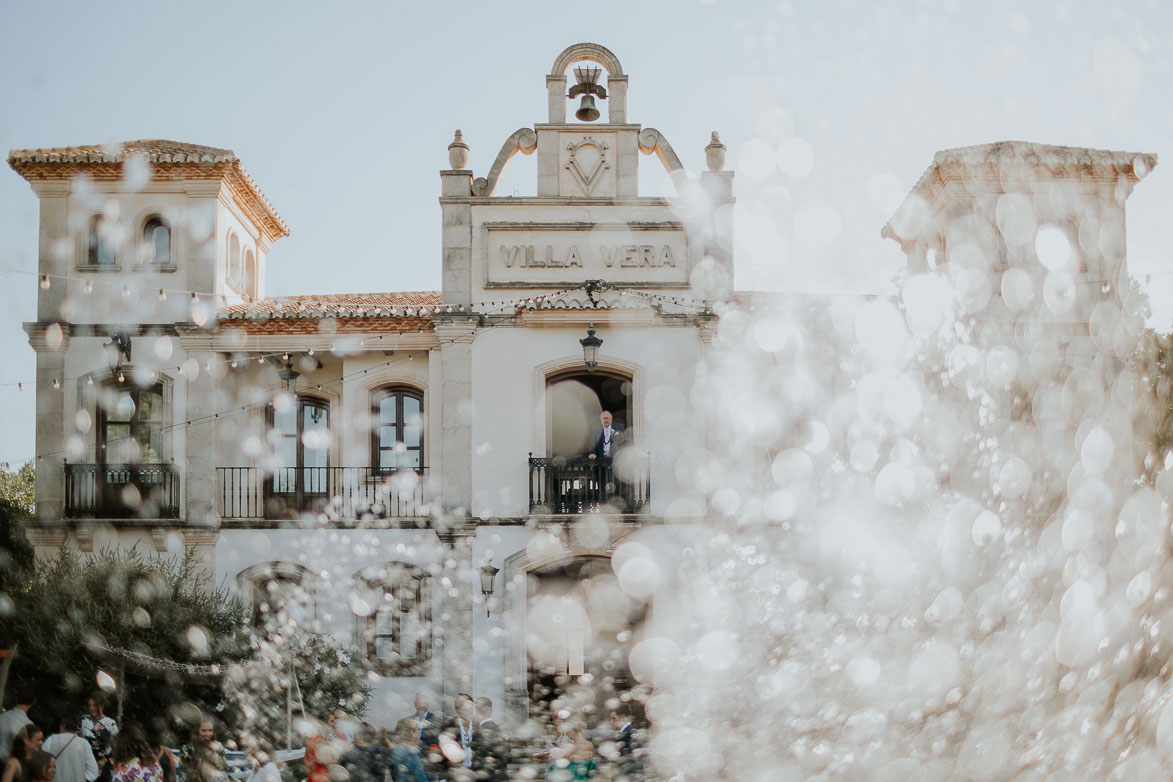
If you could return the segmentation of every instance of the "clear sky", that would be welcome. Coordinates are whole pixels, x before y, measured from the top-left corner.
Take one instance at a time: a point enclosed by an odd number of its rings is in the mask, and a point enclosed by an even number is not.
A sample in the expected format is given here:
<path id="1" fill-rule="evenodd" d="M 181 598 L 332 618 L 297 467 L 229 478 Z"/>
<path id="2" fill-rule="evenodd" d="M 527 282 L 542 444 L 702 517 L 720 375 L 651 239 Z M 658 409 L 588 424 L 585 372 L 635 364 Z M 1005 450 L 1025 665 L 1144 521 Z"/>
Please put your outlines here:
<path id="1" fill-rule="evenodd" d="M 714 0 L 573 3 L 481 2 L 413 3 L 227 2 L 103 4 L 0 0 L 0 150 L 165 138 L 233 149 L 292 229 L 269 256 L 269 295 L 439 288 L 440 279 L 439 177 L 454 128 L 463 129 L 476 175 L 483 175 L 511 131 L 546 119 L 544 77 L 559 51 L 580 40 L 599 42 L 616 53 L 630 77 L 629 119 L 661 130 L 689 169 L 702 169 L 710 131 L 719 130 L 737 177 L 737 286 L 742 289 L 878 290 L 900 259 L 894 243 L 878 239 L 893 204 L 914 183 L 938 149 L 1010 139 L 1158 154 L 1162 161 L 1128 201 L 1129 264 L 1151 294 L 1155 325 L 1166 331 L 1173 320 L 1173 67 L 1173 5 L 1154 2 L 730 2 Z M 34 394 L 7 384 L 33 379 L 36 365 L 20 324 L 35 318 L 36 277 L 36 264 L 37 202 L 24 180 L 5 167 L 0 181 L 0 463 L 33 455 Z M 528 194 L 535 188 L 533 158 L 517 158 L 498 192 Z M 661 194 L 667 186 L 655 158 L 641 158 L 643 195 Z"/>

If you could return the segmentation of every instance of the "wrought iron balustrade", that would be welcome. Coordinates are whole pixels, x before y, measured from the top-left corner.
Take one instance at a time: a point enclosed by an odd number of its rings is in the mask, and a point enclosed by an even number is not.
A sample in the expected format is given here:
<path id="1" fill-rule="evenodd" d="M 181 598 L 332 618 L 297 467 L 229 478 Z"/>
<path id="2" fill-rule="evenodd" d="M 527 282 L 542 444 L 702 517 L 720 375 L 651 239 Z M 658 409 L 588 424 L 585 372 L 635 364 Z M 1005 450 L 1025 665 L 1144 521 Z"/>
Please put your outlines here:
<path id="1" fill-rule="evenodd" d="M 217 469 L 219 481 L 219 513 L 222 519 L 271 519 L 294 518 L 304 512 L 325 514 L 339 519 L 354 520 L 365 518 L 409 518 L 427 515 L 423 484 L 424 473 L 413 470 L 386 471 L 365 467 L 286 467 L 272 471 L 256 467 L 221 467 Z"/>
<path id="2" fill-rule="evenodd" d="M 610 509 L 625 513 L 638 513 L 650 503 L 650 455 L 625 454 L 618 459 L 619 469 L 611 458 L 591 459 L 583 457 L 534 457 L 531 452 L 529 459 L 529 505 L 531 512 L 543 512 L 556 514 L 571 514 Z"/>
<path id="3" fill-rule="evenodd" d="M 180 477 L 174 465 L 157 463 L 123 464 L 66 464 L 64 468 L 65 492 L 64 516 L 68 518 L 88 517 L 99 518 L 180 518 Z"/>

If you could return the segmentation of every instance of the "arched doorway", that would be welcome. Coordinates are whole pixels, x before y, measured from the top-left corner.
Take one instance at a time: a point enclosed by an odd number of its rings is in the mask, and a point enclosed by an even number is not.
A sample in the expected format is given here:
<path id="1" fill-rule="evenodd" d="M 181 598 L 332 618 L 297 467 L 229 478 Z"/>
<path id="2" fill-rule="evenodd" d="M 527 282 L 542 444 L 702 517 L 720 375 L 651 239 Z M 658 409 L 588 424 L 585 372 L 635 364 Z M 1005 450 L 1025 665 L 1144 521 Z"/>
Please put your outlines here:
<path id="1" fill-rule="evenodd" d="M 546 452 L 550 458 L 586 456 L 600 432 L 599 416 L 604 409 L 612 412 L 615 427 L 630 431 L 633 422 L 632 399 L 632 376 L 618 371 L 600 368 L 593 372 L 587 372 L 581 369 L 571 369 L 548 376 L 546 380 L 547 414 L 548 418 Z"/>
<path id="2" fill-rule="evenodd" d="M 528 709 L 531 716 L 548 715 L 554 707 L 565 708 L 589 721 L 606 717 L 606 702 L 635 687 L 628 665 L 628 655 L 647 613 L 647 605 L 632 599 L 621 589 L 612 571 L 610 557 L 603 555 L 581 555 L 570 559 L 530 570 L 526 579 L 526 643 Z"/>

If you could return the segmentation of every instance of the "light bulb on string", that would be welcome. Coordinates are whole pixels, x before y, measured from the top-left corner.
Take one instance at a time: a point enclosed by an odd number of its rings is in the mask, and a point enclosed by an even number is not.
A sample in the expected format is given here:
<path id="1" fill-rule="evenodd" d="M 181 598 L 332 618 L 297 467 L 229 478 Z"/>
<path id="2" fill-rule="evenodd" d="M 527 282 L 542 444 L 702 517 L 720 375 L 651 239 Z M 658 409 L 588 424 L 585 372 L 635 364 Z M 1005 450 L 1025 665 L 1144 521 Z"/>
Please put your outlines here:
<path id="1" fill-rule="evenodd" d="M 93 284 L 92 280 L 87 279 L 83 286 L 83 291 L 86 295 L 92 293 L 93 288 Z"/>
<path id="2" fill-rule="evenodd" d="M 86 381 L 88 386 L 92 386 L 94 385 L 93 378 L 92 376 L 87 376 L 87 380 Z"/>
<path id="3" fill-rule="evenodd" d="M 160 287 L 159 294 L 159 302 L 165 302 L 167 297 L 164 289 Z"/>
<path id="4" fill-rule="evenodd" d="M 117 377 L 117 382 L 122 383 L 124 382 L 125 378 L 123 373 L 120 369 L 118 376 Z"/>
<path id="5" fill-rule="evenodd" d="M 48 275 L 42 275 L 40 282 L 40 288 L 43 290 L 49 290 L 51 283 Z"/>
<path id="6" fill-rule="evenodd" d="M 52 385 L 54 389 L 60 389 L 60 383 L 58 379 L 54 378 L 52 382 Z"/>

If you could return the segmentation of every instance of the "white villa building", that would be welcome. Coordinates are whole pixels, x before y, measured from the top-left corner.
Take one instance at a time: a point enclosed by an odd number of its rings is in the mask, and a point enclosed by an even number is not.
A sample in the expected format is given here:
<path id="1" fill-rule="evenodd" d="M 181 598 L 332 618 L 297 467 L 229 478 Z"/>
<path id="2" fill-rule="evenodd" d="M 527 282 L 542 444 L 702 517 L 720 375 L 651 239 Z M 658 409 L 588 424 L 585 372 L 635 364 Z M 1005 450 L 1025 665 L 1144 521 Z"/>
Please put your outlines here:
<path id="1" fill-rule="evenodd" d="M 627 651 L 658 622 L 657 605 L 672 599 L 674 572 L 648 579 L 646 551 L 677 552 L 703 532 L 708 497 L 679 457 L 714 433 L 710 424 L 681 417 L 699 365 L 720 345 L 717 316 L 743 299 L 732 290 L 732 181 L 718 137 L 689 141 L 691 176 L 663 134 L 628 120 L 627 75 L 611 51 L 581 43 L 559 54 L 546 77 L 550 111 L 546 121 L 511 133 L 485 176 L 467 170 L 467 150 L 458 131 L 439 181 L 442 291 L 265 297 L 268 251 L 289 229 L 231 151 L 170 141 L 12 151 L 8 162 L 40 198 L 38 320 L 24 325 L 37 356 L 37 516 L 29 535 L 40 556 L 70 545 L 89 552 L 113 545 L 170 554 L 191 552 L 260 613 L 319 628 L 359 647 L 377 678 L 370 715 L 384 724 L 409 712 L 413 693 L 426 689 L 447 709 L 457 691 L 491 696 L 510 720 L 522 719 L 558 685 L 585 676 L 608 692 L 633 687 Z M 1097 306 L 1115 301 L 1124 265 L 1124 198 L 1157 161 L 1150 156 L 1008 142 L 940 152 L 883 233 L 901 243 L 913 269 L 929 269 L 949 258 L 955 236 L 980 237 L 998 265 L 1039 280 L 1032 242 L 1006 239 L 1045 223 L 1069 232 L 1080 255 L 1074 306 L 1051 324 L 1078 362 L 1080 340 L 1096 342 Z M 495 190 L 502 171 L 515 154 L 537 154 L 536 196 L 501 196 Z M 680 200 L 639 196 L 637 169 L 653 153 L 679 184 Z M 612 457 L 592 458 L 604 409 L 619 423 Z M 1016 288 L 993 295 L 989 322 L 1013 324 Z M 1022 225 L 1008 207 L 1033 206 L 1034 224 Z M 589 329 L 603 343 L 591 357 L 583 353 Z M 1095 221 L 1097 242 L 1083 241 L 1083 227 Z M 568 92 L 584 106 L 568 118 Z M 592 99 L 605 114 L 591 118 Z"/>

